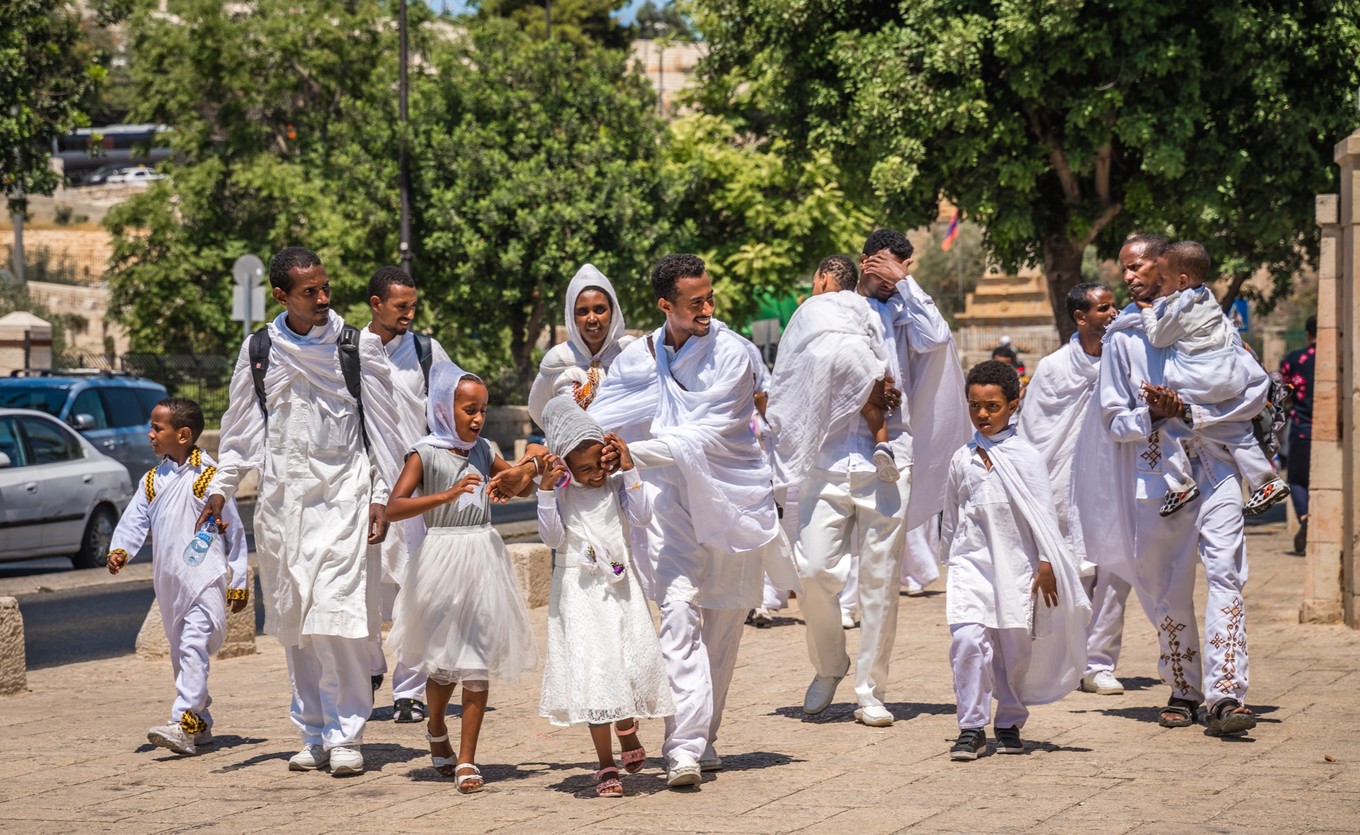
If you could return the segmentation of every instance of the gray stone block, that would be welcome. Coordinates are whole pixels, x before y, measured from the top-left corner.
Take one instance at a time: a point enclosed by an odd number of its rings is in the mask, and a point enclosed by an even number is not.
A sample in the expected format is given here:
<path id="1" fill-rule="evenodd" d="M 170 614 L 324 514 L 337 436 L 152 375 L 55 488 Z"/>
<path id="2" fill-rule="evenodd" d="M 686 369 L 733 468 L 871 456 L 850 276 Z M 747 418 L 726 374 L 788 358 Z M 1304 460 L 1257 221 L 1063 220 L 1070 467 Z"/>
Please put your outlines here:
<path id="1" fill-rule="evenodd" d="M 27 690 L 26 661 L 23 620 L 15 597 L 0 597 L 0 695 L 17 693 Z"/>

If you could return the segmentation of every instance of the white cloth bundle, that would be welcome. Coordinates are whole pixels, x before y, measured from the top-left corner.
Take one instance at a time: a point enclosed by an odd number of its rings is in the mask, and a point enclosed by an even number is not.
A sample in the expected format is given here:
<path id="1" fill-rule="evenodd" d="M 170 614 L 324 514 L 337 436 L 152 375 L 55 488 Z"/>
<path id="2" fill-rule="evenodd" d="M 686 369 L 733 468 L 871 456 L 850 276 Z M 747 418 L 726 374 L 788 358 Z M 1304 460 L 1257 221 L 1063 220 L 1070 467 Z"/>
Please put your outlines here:
<path id="1" fill-rule="evenodd" d="M 805 478 L 827 437 L 828 428 L 862 409 L 875 382 L 884 378 L 890 358 L 878 318 L 865 298 L 849 290 L 813 296 L 798 307 L 781 337 L 779 358 L 770 381 L 766 418 L 775 436 L 775 488 L 795 487 Z"/>
<path id="2" fill-rule="evenodd" d="M 1075 561 L 1058 529 L 1048 478 L 1035 451 L 1022 442 L 998 443 L 977 431 L 973 441 L 986 453 L 995 473 L 1003 485 L 1012 508 L 1027 524 L 1039 550 L 1038 559 L 1050 563 L 1056 582 L 1059 604 L 1050 608 L 1040 599 L 1034 599 L 1033 635 L 1034 641 L 1030 665 L 1019 689 L 1024 704 L 1042 704 L 1059 700 L 1074 690 L 1085 666 L 1087 631 L 1091 615 L 1091 607 L 1081 584 Z"/>
<path id="3" fill-rule="evenodd" d="M 565 324 L 568 340 L 549 349 L 541 361 L 539 372 L 531 388 L 528 400 L 530 417 L 541 426 L 542 411 L 550 399 L 558 395 L 574 393 L 574 384 L 585 385 L 589 382 L 589 369 L 598 362 L 597 374 L 603 378 L 619 354 L 634 339 L 625 335 L 625 319 L 612 283 L 593 264 L 584 264 L 569 283 L 565 296 Z M 598 288 L 608 295 L 612 307 L 608 334 L 598 354 L 591 352 L 575 321 L 574 310 L 578 295 L 590 288 Z"/>

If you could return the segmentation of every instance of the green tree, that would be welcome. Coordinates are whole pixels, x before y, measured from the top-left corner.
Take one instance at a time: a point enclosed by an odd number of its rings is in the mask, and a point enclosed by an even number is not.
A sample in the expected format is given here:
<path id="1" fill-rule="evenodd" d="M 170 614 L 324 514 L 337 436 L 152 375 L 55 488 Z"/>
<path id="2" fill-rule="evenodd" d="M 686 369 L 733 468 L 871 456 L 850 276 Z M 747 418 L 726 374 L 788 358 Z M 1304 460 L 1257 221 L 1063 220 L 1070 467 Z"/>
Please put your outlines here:
<path id="1" fill-rule="evenodd" d="M 94 61 L 94 53 L 85 39 L 79 15 L 61 0 L 10 0 L 0 5 L 0 188 L 9 198 L 10 209 L 23 212 L 26 203 L 19 194 L 51 194 L 58 180 L 48 161 L 51 143 L 75 128 L 88 124 L 82 108 L 102 77 L 105 70 Z"/>
<path id="2" fill-rule="evenodd" d="M 635 12 L 634 27 L 638 37 L 652 39 L 666 38 L 675 41 L 686 41 L 694 39 L 692 30 L 682 14 L 672 2 L 664 2 L 659 5 L 650 0 L 646 0 Z"/>
<path id="3" fill-rule="evenodd" d="M 453 331 L 460 361 L 481 372 L 511 367 L 518 392 L 525 395 L 535 374 L 534 347 L 546 328 L 562 320 L 564 287 L 581 264 L 591 262 L 612 278 L 629 314 L 654 313 L 646 279 L 649 262 L 664 238 L 659 213 L 662 200 L 658 162 L 661 126 L 654 114 L 655 97 L 645 80 L 629 69 L 625 53 L 561 41 L 545 42 L 502 20 L 485 20 L 465 37 L 442 45 L 436 58 L 441 82 L 422 87 L 414 140 L 416 205 L 422 270 L 439 272 L 441 279 L 427 286 L 425 301 Z"/>
<path id="4" fill-rule="evenodd" d="M 665 178 L 668 190 L 667 203 L 675 227 L 673 235 L 679 249 L 697 252 L 709 263 L 719 295 L 720 317 L 738 325 L 750 317 L 757 305 L 760 291 L 784 291 L 807 281 L 814 267 L 828 254 L 856 252 L 873 221 L 871 215 L 847 196 L 839 183 L 841 174 L 827 152 L 815 152 L 805 159 L 790 156 L 787 141 L 761 142 L 741 134 L 733 122 L 709 114 L 695 114 L 673 121 L 665 151 Z"/>
<path id="5" fill-rule="evenodd" d="M 627 4 L 627 0 L 557 0 L 553 3 L 542 0 L 481 0 L 475 4 L 482 16 L 510 18 L 534 38 L 544 38 L 547 31 L 550 6 L 552 37 L 571 41 L 583 46 L 595 44 L 617 49 L 627 48 L 629 32 L 613 18 L 613 14 Z"/>
<path id="6" fill-rule="evenodd" d="M 896 217 L 917 222 L 933 217 L 939 196 L 946 196 L 986 229 L 986 249 L 1002 266 L 1042 263 L 1056 311 L 1069 287 L 1080 281 L 1083 253 L 1089 245 L 1110 258 L 1130 230 L 1149 229 L 1203 241 L 1230 281 L 1230 295 L 1255 268 L 1268 268 L 1282 288 L 1302 261 L 1314 257 L 1313 194 L 1332 188 L 1331 145 L 1354 126 L 1352 98 L 1360 77 L 1360 13 L 1355 4 L 1210 2 L 1198 4 L 1124 0 L 846 2 L 842 0 L 695 0 L 697 25 L 712 47 L 703 97 L 706 106 L 739 113 L 752 131 L 789 139 L 805 159 L 825 147 L 845 169 L 852 189 L 871 194 Z M 1069 333 L 1073 325 L 1059 316 L 1059 331 Z"/>

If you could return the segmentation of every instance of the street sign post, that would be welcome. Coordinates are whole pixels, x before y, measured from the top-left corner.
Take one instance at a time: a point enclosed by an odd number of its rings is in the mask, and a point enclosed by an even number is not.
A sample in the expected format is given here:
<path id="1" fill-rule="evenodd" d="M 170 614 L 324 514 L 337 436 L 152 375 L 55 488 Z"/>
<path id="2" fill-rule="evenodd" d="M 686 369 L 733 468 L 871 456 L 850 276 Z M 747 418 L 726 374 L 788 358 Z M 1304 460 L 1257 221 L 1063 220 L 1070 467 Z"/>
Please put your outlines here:
<path id="1" fill-rule="evenodd" d="M 233 264 L 233 277 L 234 281 L 233 296 L 232 320 L 243 321 L 245 337 L 249 337 L 256 317 L 262 317 L 265 309 L 265 301 L 263 277 L 264 265 L 260 258 L 252 254 L 247 254 L 239 257 Z"/>

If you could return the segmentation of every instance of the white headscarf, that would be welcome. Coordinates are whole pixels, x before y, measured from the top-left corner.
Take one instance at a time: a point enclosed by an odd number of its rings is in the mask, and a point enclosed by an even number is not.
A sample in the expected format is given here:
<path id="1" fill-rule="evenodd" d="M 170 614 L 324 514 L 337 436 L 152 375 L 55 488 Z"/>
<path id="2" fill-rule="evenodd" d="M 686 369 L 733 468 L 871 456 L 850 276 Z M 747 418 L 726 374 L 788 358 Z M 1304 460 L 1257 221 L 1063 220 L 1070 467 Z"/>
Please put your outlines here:
<path id="1" fill-rule="evenodd" d="M 596 375 L 601 379 L 621 350 L 633 340 L 625 335 L 625 319 L 616 293 L 609 279 L 592 264 L 584 264 L 569 283 L 565 296 L 564 317 L 568 339 L 548 351 L 541 362 L 539 373 L 532 386 L 528 401 L 530 417 L 541 426 L 543 409 L 554 396 L 573 393 L 573 383 L 588 384 L 593 365 Z M 576 323 L 574 313 L 577 299 L 581 293 L 590 288 L 597 288 L 605 292 L 611 303 L 610 325 L 605 340 L 598 353 L 591 352 Z"/>
<path id="2" fill-rule="evenodd" d="M 604 443 L 603 431 L 597 422 L 576 404 L 575 399 L 568 395 L 560 395 L 550 400 L 543 410 L 542 423 L 549 449 L 555 455 L 563 458 L 585 442 L 592 441 Z"/>
<path id="3" fill-rule="evenodd" d="M 454 398 L 459 382 L 465 377 L 471 377 L 480 381 L 475 375 L 470 375 L 451 361 L 436 361 L 430 371 L 427 410 L 428 434 L 415 443 L 446 449 L 452 449 L 462 453 L 469 451 L 476 443 L 477 439 L 466 441 L 459 436 L 456 429 Z"/>

